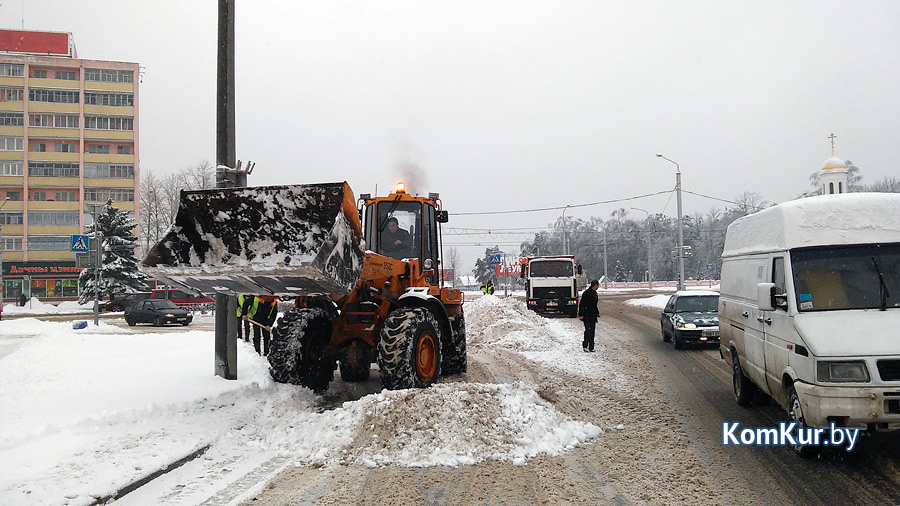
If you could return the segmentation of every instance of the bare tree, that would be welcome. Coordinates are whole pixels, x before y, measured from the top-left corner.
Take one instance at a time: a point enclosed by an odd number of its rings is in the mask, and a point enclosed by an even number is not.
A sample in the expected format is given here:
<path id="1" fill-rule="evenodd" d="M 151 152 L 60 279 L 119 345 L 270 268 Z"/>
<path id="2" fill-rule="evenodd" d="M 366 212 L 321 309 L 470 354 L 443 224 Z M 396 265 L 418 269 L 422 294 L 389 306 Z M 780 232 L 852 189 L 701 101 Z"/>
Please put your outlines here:
<path id="1" fill-rule="evenodd" d="M 900 193 L 900 178 L 889 176 L 885 176 L 882 180 L 878 180 L 871 184 L 862 186 L 861 191 L 872 192 L 895 193 Z"/>
<path id="2" fill-rule="evenodd" d="M 735 199 L 741 212 L 748 214 L 757 212 L 770 206 L 770 203 L 762 198 L 761 193 L 745 191 Z"/>
<path id="3" fill-rule="evenodd" d="M 187 167 L 180 172 L 182 176 L 185 189 L 195 190 L 210 189 L 215 186 L 215 167 L 207 160 L 201 160 L 197 165 Z"/>
<path id="4" fill-rule="evenodd" d="M 460 253 L 456 247 L 450 247 L 448 257 L 449 265 L 453 272 L 453 287 L 456 287 L 456 279 L 458 275 L 460 266 L 462 262 Z"/>
<path id="5" fill-rule="evenodd" d="M 212 189 L 215 185 L 215 168 L 208 160 L 203 160 L 195 165 L 186 167 L 175 173 L 160 177 L 148 169 L 143 172 L 141 183 L 141 193 L 140 202 L 142 218 L 140 224 L 142 243 L 146 252 L 152 244 L 161 239 L 173 222 L 178 209 L 181 190 Z"/>

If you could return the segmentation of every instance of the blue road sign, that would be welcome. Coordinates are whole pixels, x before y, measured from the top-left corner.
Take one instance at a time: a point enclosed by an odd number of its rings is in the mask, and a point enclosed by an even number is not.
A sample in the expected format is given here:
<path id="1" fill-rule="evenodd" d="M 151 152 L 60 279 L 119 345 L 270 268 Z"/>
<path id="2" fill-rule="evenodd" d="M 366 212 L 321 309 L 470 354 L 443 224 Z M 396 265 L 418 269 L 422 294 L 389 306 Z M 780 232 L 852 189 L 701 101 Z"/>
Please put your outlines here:
<path id="1" fill-rule="evenodd" d="M 490 257 L 490 264 L 494 265 L 498 265 L 501 264 L 501 255 L 499 254 L 491 254 Z"/>
<path id="2" fill-rule="evenodd" d="M 713 270 L 714 266 L 712 263 L 708 263 L 706 267 L 707 267 L 707 270 Z"/>
<path id="3" fill-rule="evenodd" d="M 89 236 L 85 235 L 72 235 L 71 251 L 76 252 L 87 252 L 89 245 Z"/>

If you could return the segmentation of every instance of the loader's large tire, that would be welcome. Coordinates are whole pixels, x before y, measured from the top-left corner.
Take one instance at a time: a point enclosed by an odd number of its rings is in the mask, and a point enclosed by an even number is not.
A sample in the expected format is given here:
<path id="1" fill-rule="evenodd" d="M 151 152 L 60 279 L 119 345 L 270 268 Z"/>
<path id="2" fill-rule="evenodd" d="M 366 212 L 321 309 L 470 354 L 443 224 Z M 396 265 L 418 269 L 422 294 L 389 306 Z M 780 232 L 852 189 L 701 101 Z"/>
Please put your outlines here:
<path id="1" fill-rule="evenodd" d="M 276 382 L 297 384 L 308 387 L 317 393 L 325 392 L 336 368 L 336 360 L 325 352 L 332 332 L 332 322 L 323 309 L 315 308 L 293 308 L 280 319 L 273 332 L 268 356 L 270 374 Z"/>
<path id="2" fill-rule="evenodd" d="M 467 368 L 466 333 L 464 315 L 460 307 L 460 314 L 449 317 L 451 332 L 449 338 L 442 340 L 442 353 L 441 374 L 444 375 L 456 374 L 466 372 Z"/>
<path id="3" fill-rule="evenodd" d="M 378 347 L 378 362 L 382 387 L 390 390 L 427 387 L 439 378 L 441 366 L 441 337 L 438 324 L 433 315 L 426 308 L 399 308 L 389 314 L 382 330 Z"/>

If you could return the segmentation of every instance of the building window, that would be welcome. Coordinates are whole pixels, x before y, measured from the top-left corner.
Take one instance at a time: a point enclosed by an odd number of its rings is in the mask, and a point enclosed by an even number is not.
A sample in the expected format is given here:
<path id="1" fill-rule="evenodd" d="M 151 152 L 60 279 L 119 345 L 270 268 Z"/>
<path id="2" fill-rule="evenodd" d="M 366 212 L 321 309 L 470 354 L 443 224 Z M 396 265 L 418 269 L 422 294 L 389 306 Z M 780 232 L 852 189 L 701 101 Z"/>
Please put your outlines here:
<path id="1" fill-rule="evenodd" d="M 111 93 L 85 92 L 85 104 L 111 106 L 133 106 L 133 94 L 119 93 Z"/>
<path id="2" fill-rule="evenodd" d="M 43 191 L 33 191 L 31 200 L 34 201 L 46 201 L 47 199 L 47 193 Z"/>
<path id="3" fill-rule="evenodd" d="M 839 182 L 838 185 L 838 193 L 843 193 L 843 191 L 842 182 Z"/>
<path id="4" fill-rule="evenodd" d="M 45 152 L 47 151 L 46 147 L 46 143 L 33 143 L 32 146 L 32 151 L 35 152 Z"/>
<path id="5" fill-rule="evenodd" d="M 32 77 L 35 78 L 47 78 L 47 72 L 46 70 L 38 69 L 33 69 L 32 72 Z"/>
<path id="6" fill-rule="evenodd" d="M 29 211 L 28 216 L 29 226 L 79 226 L 80 212 L 50 211 Z M 30 241 L 29 246 L 30 249 Z"/>
<path id="7" fill-rule="evenodd" d="M 0 87 L 0 101 L 14 101 L 18 102 L 23 101 L 23 89 L 21 88 Z"/>
<path id="8" fill-rule="evenodd" d="M 120 154 L 130 154 L 131 152 L 131 147 L 127 145 L 118 145 L 117 148 L 117 153 Z"/>
<path id="9" fill-rule="evenodd" d="M 86 116 L 85 117 L 85 129 L 92 129 L 115 130 L 125 130 L 129 131 L 133 130 L 133 118 L 127 117 Z"/>
<path id="10" fill-rule="evenodd" d="M 22 211 L 10 211 L 6 212 L 0 212 L 0 224 L 5 225 L 20 225 L 24 224 L 24 216 Z"/>
<path id="11" fill-rule="evenodd" d="M 85 81 L 106 82 L 116 82 L 129 83 L 133 82 L 133 71 L 119 70 L 87 69 L 85 69 Z"/>
<path id="12" fill-rule="evenodd" d="M 29 125 L 33 127 L 48 127 L 53 126 L 54 116 L 50 114 L 29 114 Z"/>
<path id="13" fill-rule="evenodd" d="M 20 64 L 0 63 L 0 76 L 20 77 L 24 77 L 24 65 Z"/>
<path id="14" fill-rule="evenodd" d="M 88 153 L 107 154 L 109 153 L 109 144 L 88 144 Z"/>
<path id="15" fill-rule="evenodd" d="M 833 182 L 831 183 L 829 183 L 829 192 L 830 194 L 834 194 L 834 186 Z"/>
<path id="16" fill-rule="evenodd" d="M 55 71 L 55 79 L 62 80 L 77 80 L 77 76 L 76 72 L 72 71 Z"/>
<path id="17" fill-rule="evenodd" d="M 24 173 L 23 169 L 24 165 L 22 161 L 3 161 L 0 165 L 0 175 L 7 176 L 22 176 Z"/>
<path id="18" fill-rule="evenodd" d="M 79 91 L 59 90 L 54 90 L 31 88 L 29 91 L 29 100 L 33 102 L 62 103 L 71 103 L 75 104 L 79 103 Z"/>
<path id="19" fill-rule="evenodd" d="M 0 125 L 5 126 L 24 126 L 24 117 L 23 113 L 11 112 L 0 112 Z"/>
<path id="20" fill-rule="evenodd" d="M 22 237 L 5 236 L 0 239 L 0 248 L 4 251 L 22 251 Z"/>
<path id="21" fill-rule="evenodd" d="M 24 151 L 24 142 L 22 137 L 10 137 L 0 136 L 0 150 L 11 151 Z"/>
<path id="22" fill-rule="evenodd" d="M 6 198 L 7 198 L 11 201 L 21 201 L 21 192 L 19 191 L 7 191 L 6 194 Z"/>
<path id="23" fill-rule="evenodd" d="M 55 143 L 55 152 L 73 153 L 77 152 L 77 145 L 72 143 Z"/>
<path id="24" fill-rule="evenodd" d="M 78 128 L 78 116 L 58 115 L 54 117 L 54 126 L 61 128 Z"/>
<path id="25" fill-rule="evenodd" d="M 55 194 L 55 201 L 66 201 L 73 202 L 77 201 L 77 191 L 56 191 Z"/>
<path id="26" fill-rule="evenodd" d="M 134 178 L 134 168 L 133 164 L 116 164 L 94 163 L 85 163 L 85 177 L 96 178 Z"/>
<path id="27" fill-rule="evenodd" d="M 71 236 L 28 236 L 28 249 L 36 251 L 63 251 L 70 250 L 71 246 Z"/>
<path id="28" fill-rule="evenodd" d="M 105 202 L 111 199 L 116 202 L 134 202 L 134 189 L 130 188 L 85 188 L 84 197 L 84 201 L 97 202 Z"/>
<path id="29" fill-rule="evenodd" d="M 66 162 L 29 162 L 28 167 L 28 176 L 59 177 L 79 177 L 79 164 Z"/>

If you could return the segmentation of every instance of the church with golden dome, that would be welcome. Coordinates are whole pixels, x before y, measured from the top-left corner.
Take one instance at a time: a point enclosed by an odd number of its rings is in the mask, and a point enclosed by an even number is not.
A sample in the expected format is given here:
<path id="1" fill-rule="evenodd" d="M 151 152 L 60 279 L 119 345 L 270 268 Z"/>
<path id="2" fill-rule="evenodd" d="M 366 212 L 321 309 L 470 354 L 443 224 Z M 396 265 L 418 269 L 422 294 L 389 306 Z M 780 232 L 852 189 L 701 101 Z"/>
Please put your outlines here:
<path id="1" fill-rule="evenodd" d="M 848 170 L 844 160 L 838 157 L 834 156 L 834 139 L 837 137 L 832 133 L 830 137 L 832 145 L 832 156 L 825 161 L 820 171 L 820 175 L 819 179 L 821 187 L 821 194 L 842 194 L 848 192 Z"/>

